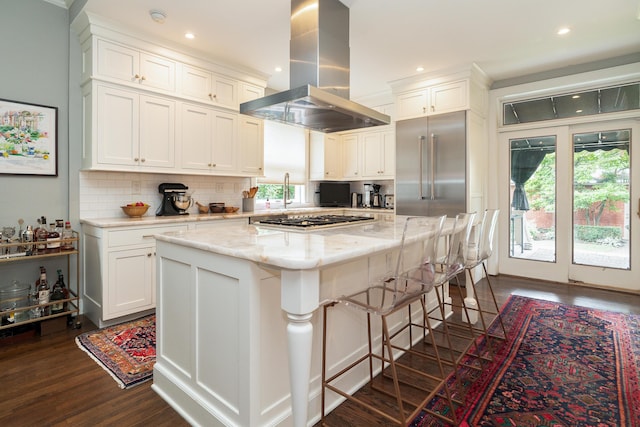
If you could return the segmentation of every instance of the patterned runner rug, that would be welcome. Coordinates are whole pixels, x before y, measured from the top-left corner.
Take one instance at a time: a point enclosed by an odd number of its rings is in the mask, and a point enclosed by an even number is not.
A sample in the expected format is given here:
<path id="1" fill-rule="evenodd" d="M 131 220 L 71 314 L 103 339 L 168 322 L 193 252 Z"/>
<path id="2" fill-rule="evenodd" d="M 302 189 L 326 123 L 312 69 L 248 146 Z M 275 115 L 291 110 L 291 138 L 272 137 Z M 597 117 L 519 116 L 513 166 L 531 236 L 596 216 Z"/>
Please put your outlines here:
<path id="1" fill-rule="evenodd" d="M 582 426 L 640 427 L 640 315 L 628 315 L 515 296 L 511 296 L 502 309 L 509 340 L 499 348 L 496 358 L 481 375 L 467 369 L 462 370 L 464 389 L 459 395 L 465 402 L 456 412 L 461 426 L 547 426 L 551 427 Z M 442 425 L 423 413 L 411 425 L 421 427 Z M 434 409 L 443 408 L 441 401 L 431 401 Z M 497 322 L 492 327 L 497 331 Z"/>
<path id="2" fill-rule="evenodd" d="M 121 388 L 129 388 L 151 379 L 156 358 L 156 341 L 155 314 L 137 320 L 84 333 L 76 337 L 76 344 L 84 351 L 106 371 L 111 375 Z"/>

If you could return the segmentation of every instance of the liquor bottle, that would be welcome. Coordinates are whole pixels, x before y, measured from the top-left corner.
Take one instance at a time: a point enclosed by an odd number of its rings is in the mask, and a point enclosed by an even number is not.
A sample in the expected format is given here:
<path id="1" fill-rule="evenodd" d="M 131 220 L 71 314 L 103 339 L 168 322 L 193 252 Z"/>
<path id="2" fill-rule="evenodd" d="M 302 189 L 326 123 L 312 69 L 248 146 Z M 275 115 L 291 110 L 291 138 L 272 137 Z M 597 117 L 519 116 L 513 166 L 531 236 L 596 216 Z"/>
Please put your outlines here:
<path id="1" fill-rule="evenodd" d="M 47 238 L 47 253 L 55 253 L 60 252 L 60 234 L 56 227 L 56 223 L 50 223 Z"/>
<path id="2" fill-rule="evenodd" d="M 26 229 L 22 233 L 21 240 L 23 244 L 23 249 L 27 256 L 32 255 L 35 251 L 33 243 L 34 241 L 34 231 L 32 226 L 28 225 Z"/>
<path id="3" fill-rule="evenodd" d="M 41 266 L 40 269 L 40 278 L 37 286 L 38 304 L 42 305 L 43 304 L 48 304 L 50 301 L 50 288 L 46 276 L 46 271 L 45 267 Z M 44 316 L 49 314 L 49 306 L 45 307 L 42 307 Z"/>
<path id="4" fill-rule="evenodd" d="M 39 255 L 47 253 L 46 241 L 48 236 L 47 225 L 46 217 L 42 216 L 38 221 L 39 225 L 34 232 L 34 240 L 36 243 L 36 253 Z"/>
<path id="5" fill-rule="evenodd" d="M 58 278 L 52 289 L 51 296 L 51 301 L 58 301 L 68 299 L 69 295 L 69 292 L 65 285 L 62 270 L 57 269 Z M 63 312 L 67 310 L 68 302 L 59 302 L 51 305 L 51 314 L 55 314 Z"/>
<path id="6" fill-rule="evenodd" d="M 71 251 L 75 249 L 73 243 L 73 241 L 69 240 L 73 238 L 73 232 L 71 228 L 70 223 L 71 222 L 67 221 L 66 220 L 64 228 L 61 233 L 61 235 L 63 240 L 61 248 L 64 251 Z"/>

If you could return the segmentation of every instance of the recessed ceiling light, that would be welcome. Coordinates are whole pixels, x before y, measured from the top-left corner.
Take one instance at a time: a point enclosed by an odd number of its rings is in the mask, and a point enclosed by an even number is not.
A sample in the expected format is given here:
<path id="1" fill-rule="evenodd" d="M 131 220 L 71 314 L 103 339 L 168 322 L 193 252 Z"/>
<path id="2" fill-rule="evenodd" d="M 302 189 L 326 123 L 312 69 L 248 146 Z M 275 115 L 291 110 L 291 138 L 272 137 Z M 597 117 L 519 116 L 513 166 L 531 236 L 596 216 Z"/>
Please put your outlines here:
<path id="1" fill-rule="evenodd" d="M 569 33 L 570 31 L 571 30 L 567 27 L 563 27 L 565 28 L 560 28 L 557 32 L 558 35 L 565 35 Z"/>
<path id="2" fill-rule="evenodd" d="M 583 112 L 583 110 L 579 109 L 580 110 L 576 110 L 577 115 L 578 114 Z"/>
<path id="3" fill-rule="evenodd" d="M 574 95 L 573 94 L 572 99 L 579 99 L 580 97 L 580 95 Z"/>
<path id="4" fill-rule="evenodd" d="M 185 33 L 185 38 L 190 39 L 194 39 L 195 37 L 196 36 L 192 33 L 190 32 L 186 32 L 188 33 Z"/>
<path id="5" fill-rule="evenodd" d="M 278 67 L 280 66 L 276 67 L 275 68 L 275 72 L 282 72 L 282 67 Z"/>
<path id="6" fill-rule="evenodd" d="M 163 10 L 153 9 L 149 11 L 149 13 L 153 21 L 161 24 L 165 22 L 166 18 L 166 14 Z"/>
<path id="7" fill-rule="evenodd" d="M 416 69 L 417 72 L 421 72 L 424 71 L 424 67 L 420 66 L 419 65 Z"/>

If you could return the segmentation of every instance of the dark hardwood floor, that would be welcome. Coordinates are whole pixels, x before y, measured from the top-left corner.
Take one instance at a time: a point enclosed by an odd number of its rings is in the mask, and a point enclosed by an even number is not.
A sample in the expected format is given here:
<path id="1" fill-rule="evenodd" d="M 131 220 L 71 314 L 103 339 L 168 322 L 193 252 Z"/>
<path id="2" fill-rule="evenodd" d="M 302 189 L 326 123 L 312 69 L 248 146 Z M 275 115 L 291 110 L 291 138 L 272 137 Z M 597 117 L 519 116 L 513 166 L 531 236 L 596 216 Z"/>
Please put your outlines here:
<path id="1" fill-rule="evenodd" d="M 31 334 L 0 339 L 0 426 L 187 426 L 186 422 L 150 388 L 151 381 L 127 390 L 120 390 L 113 379 L 82 351 L 78 349 L 74 341 L 74 336 L 96 327 L 85 319 L 81 329 L 70 329 L 43 337 Z M 496 276 L 491 279 L 500 306 L 512 293 L 530 297 L 620 312 L 640 314 L 640 295 L 503 276 Z M 331 413 L 327 420 L 330 425 L 343 426 L 382 426 L 388 423 L 343 405 Z M 478 297 L 483 302 L 486 298 L 486 288 L 482 282 L 477 287 Z"/>

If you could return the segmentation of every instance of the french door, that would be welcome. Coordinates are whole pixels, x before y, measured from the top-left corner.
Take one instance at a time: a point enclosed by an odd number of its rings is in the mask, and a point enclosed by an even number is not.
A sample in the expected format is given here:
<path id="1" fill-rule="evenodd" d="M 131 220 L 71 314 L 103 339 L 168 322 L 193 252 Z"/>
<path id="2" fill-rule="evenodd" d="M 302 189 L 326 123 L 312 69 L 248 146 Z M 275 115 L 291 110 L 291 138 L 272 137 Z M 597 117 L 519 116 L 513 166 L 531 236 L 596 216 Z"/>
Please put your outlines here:
<path id="1" fill-rule="evenodd" d="M 565 283 L 578 282 L 619 289 L 640 290 L 640 281 L 634 278 L 640 277 L 640 135 L 637 122 L 632 120 L 617 120 L 568 126 L 548 127 L 500 133 L 499 142 L 499 202 L 501 211 L 499 241 L 499 272 L 503 273 Z"/>

